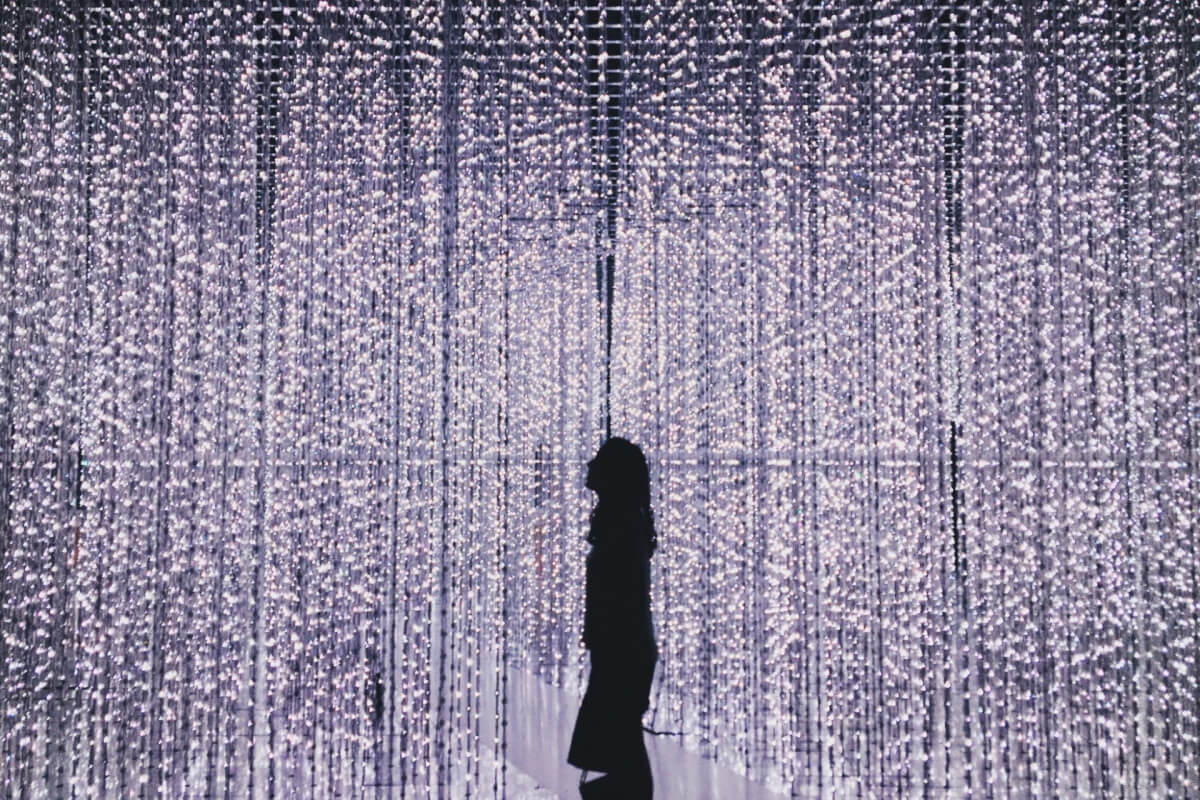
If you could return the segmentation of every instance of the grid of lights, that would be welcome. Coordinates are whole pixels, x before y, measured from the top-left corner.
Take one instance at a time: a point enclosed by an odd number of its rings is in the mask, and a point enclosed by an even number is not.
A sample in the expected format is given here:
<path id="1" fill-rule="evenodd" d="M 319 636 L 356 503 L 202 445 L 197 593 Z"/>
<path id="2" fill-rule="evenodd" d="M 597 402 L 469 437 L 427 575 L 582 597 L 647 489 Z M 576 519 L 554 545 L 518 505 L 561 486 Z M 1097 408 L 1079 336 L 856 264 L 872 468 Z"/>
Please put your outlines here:
<path id="1" fill-rule="evenodd" d="M 281 797 L 504 796 L 505 664 L 578 689 L 587 663 L 579 638 L 588 495 L 581 472 L 607 427 L 644 445 L 650 459 L 662 549 L 654 560 L 654 608 L 662 658 L 647 721 L 685 731 L 684 744 L 797 796 L 1184 797 L 1200 795 L 1200 597 L 1195 534 L 1200 488 L 1200 266 L 1197 261 L 1200 26 L 1188 1 L 993 4 L 657 2 L 603 16 L 574 3 L 277 4 L 160 3 L 21 3 L 6 8 L 0 31 L 0 732 L 4 792 L 28 797 Z M 598 34 L 619 42 L 620 66 L 591 69 L 584 57 Z"/>

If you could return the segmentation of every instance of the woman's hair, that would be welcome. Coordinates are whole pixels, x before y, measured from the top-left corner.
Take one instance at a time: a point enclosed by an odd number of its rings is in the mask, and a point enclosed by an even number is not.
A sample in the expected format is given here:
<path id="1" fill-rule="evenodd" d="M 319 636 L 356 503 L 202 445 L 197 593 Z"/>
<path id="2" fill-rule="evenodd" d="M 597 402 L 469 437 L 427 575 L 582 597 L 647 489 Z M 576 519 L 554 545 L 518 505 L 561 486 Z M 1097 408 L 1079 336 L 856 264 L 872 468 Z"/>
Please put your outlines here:
<path id="1" fill-rule="evenodd" d="M 597 540 L 597 520 L 614 512 L 632 510 L 644 517 L 649 555 L 653 555 L 657 547 L 657 537 L 654 525 L 654 517 L 650 502 L 650 486 L 647 462 L 641 449 L 635 444 L 621 437 L 613 437 L 605 441 L 596 455 L 593 467 L 599 474 L 601 482 L 605 489 L 591 515 L 592 524 L 587 540 L 593 543 Z"/>

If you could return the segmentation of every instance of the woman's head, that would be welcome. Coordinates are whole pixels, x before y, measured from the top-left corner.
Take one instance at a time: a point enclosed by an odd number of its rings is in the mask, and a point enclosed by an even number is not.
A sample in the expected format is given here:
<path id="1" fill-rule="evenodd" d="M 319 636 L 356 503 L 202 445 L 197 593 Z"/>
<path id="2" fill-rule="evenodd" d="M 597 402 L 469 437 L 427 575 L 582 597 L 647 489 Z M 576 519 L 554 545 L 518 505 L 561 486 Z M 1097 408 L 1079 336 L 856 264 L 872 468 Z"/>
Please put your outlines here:
<path id="1" fill-rule="evenodd" d="M 649 523 L 651 552 L 657 544 L 653 529 L 653 516 L 650 504 L 650 487 L 647 463 L 642 450 L 635 444 L 621 437 L 612 437 L 607 440 L 588 464 L 586 486 L 598 495 L 597 509 L 604 507 L 614 510 L 630 510 L 642 513 Z"/>
<path id="2" fill-rule="evenodd" d="M 649 478 L 647 464 L 643 453 L 638 446 L 621 437 L 612 437 L 603 444 L 593 459 L 588 462 L 587 486 L 598 494 L 603 502 L 610 502 L 624 506 L 649 506 Z"/>

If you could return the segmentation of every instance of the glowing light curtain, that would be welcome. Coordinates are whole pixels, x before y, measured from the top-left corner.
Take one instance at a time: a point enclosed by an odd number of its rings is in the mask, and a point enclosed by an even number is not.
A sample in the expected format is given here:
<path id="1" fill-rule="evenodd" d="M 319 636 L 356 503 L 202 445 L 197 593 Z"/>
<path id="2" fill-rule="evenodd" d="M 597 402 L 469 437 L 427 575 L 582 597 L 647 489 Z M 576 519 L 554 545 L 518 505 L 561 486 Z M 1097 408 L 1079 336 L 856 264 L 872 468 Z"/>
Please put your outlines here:
<path id="1" fill-rule="evenodd" d="M 686 733 L 682 743 L 798 796 L 1189 797 L 1200 792 L 1197 552 L 1200 289 L 1197 284 L 1197 22 L 1188 2 L 969 4 L 644 3 L 619 16 L 620 79 L 613 94 L 588 82 L 589 10 L 571 3 L 397 5 L 8 4 L 0 26 L 0 702 L 4 792 L 19 797 L 281 797 L 506 796 L 505 664 L 577 690 L 586 674 L 579 636 L 587 504 L 581 470 L 606 428 L 642 443 L 650 456 L 660 540 L 652 588 L 662 661 L 647 722 Z M 620 120 L 616 160 L 597 153 L 596 104 Z"/>

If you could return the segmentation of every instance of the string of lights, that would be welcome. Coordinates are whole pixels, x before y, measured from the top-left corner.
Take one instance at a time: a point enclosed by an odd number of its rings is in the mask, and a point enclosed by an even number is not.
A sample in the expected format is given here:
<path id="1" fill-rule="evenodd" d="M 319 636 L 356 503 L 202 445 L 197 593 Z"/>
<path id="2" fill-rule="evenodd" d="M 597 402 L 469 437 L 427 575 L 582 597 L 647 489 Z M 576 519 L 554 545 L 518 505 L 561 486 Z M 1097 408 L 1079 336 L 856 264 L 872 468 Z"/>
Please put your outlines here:
<path id="1" fill-rule="evenodd" d="M 649 458 L 660 548 L 652 561 L 653 612 L 661 657 L 645 722 L 765 785 L 802 797 L 1191 797 L 1200 794 L 1200 594 L 1196 534 L 1200 485 L 1200 269 L 1197 258 L 1200 27 L 1187 0 L 993 3 L 489 2 L 28 2 L 0 12 L 0 780 L 12 797 L 506 797 L 507 667 L 578 692 L 586 681 L 582 582 L 590 504 L 583 468 L 608 431 L 640 443 Z"/>

